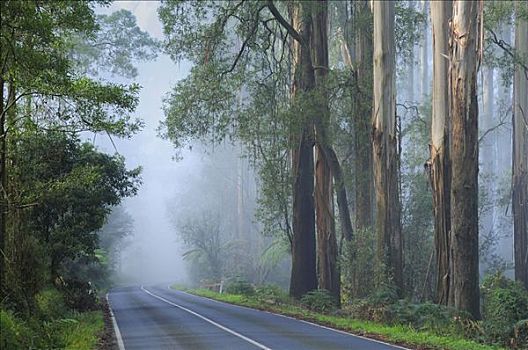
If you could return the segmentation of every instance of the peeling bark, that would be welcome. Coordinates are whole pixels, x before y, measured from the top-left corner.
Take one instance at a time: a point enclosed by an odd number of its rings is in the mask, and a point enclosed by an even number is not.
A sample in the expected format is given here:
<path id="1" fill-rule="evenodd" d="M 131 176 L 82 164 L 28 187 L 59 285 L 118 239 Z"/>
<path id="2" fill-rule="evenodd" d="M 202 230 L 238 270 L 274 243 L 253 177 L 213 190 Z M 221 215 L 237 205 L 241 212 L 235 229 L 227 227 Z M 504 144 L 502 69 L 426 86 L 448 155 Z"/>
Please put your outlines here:
<path id="1" fill-rule="evenodd" d="M 439 2 L 433 1 L 431 5 L 433 52 L 433 84 L 431 138 L 429 168 L 432 191 L 434 222 L 434 233 L 437 277 L 436 286 L 436 302 L 443 305 L 449 305 L 450 273 L 449 235 L 451 227 L 450 214 L 450 188 L 449 139 L 448 73 L 448 48 L 449 22 L 452 12 L 452 1 L 443 1 Z"/>
<path id="2" fill-rule="evenodd" d="M 378 236 L 378 243 L 377 250 L 378 262 L 383 264 L 387 274 L 391 276 L 400 293 L 403 293 L 403 263 L 401 221 L 401 207 L 399 199 L 399 159 L 396 126 L 395 91 L 395 57 L 394 24 L 395 6 L 394 2 L 376 1 L 373 3 L 374 23 L 374 52 L 373 56 L 374 66 L 373 74 L 374 90 L 374 107 L 372 123 L 373 160 L 377 211 L 376 216 L 376 229 Z"/>

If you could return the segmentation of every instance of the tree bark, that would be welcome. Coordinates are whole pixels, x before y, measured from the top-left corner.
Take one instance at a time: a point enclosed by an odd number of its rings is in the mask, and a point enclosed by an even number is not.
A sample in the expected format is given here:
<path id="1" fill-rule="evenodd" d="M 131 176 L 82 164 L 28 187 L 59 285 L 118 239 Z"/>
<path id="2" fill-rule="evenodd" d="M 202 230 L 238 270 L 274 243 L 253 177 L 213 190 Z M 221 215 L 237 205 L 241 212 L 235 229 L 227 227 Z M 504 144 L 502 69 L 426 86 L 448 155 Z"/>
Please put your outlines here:
<path id="1" fill-rule="evenodd" d="M 311 43 L 313 62 L 316 69 L 314 70 L 315 80 L 318 95 L 316 98 L 319 102 L 316 107 L 315 123 L 316 147 L 315 192 L 316 223 L 317 231 L 317 260 L 319 288 L 328 290 L 334 297 L 336 301 L 340 302 L 340 277 L 337 265 L 337 243 L 335 230 L 332 162 L 326 150 L 331 146 L 328 138 L 327 127 L 330 122 L 330 113 L 328 102 L 326 82 L 329 68 L 328 59 L 328 27 L 327 23 L 328 13 L 328 5 L 326 0 L 311 3 L 311 10 L 313 30 Z"/>
<path id="2" fill-rule="evenodd" d="M 356 68 L 356 95 L 354 117 L 353 115 L 355 152 L 354 163 L 355 172 L 354 176 L 355 184 L 355 225 L 356 229 L 366 229 L 372 227 L 373 215 L 373 191 L 372 144 L 370 138 L 371 127 L 369 120 L 372 114 L 372 61 L 372 34 L 370 25 L 372 16 L 367 1 L 364 0 L 355 2 L 356 10 L 356 22 L 363 26 L 356 28 L 355 46 Z"/>
<path id="3" fill-rule="evenodd" d="M 292 245 L 292 266 L 290 284 L 290 296 L 299 298 L 306 293 L 317 288 L 316 261 L 315 223 L 314 206 L 314 169 L 313 148 L 314 142 L 313 127 L 313 118 L 309 116 L 299 116 L 302 120 L 300 129 L 292 136 L 294 147 L 292 153 L 293 197 L 293 211 L 292 226 L 293 230 Z M 304 93 L 313 90 L 315 83 L 311 58 L 310 47 L 304 43 L 310 43 L 311 33 L 311 18 L 305 13 L 303 4 L 295 3 L 292 10 L 293 27 L 299 33 L 303 44 L 298 41 L 294 42 L 295 62 L 295 74 L 292 92 L 294 98 L 300 93 Z"/>
<path id="4" fill-rule="evenodd" d="M 513 173 L 512 184 L 513 192 L 512 201 L 514 225 L 514 241 L 515 275 L 516 280 L 522 283 L 527 290 L 528 288 L 528 82 L 527 73 L 518 63 L 515 68 L 514 83 L 514 102 L 513 125 Z M 526 59 L 528 56 L 528 21 L 517 15 L 515 30 L 515 45 L 518 55 Z M 517 11 L 523 6 L 526 8 L 526 3 L 516 1 Z"/>
<path id="5" fill-rule="evenodd" d="M 376 227 L 378 238 L 377 252 L 378 262 L 382 264 L 388 277 L 391 276 L 400 293 L 403 293 L 403 267 L 401 221 L 400 223 L 401 209 L 399 198 L 399 159 L 396 126 L 395 93 L 395 44 L 394 27 L 395 5 L 393 1 L 374 1 L 373 5 L 374 21 L 374 51 L 373 58 L 374 64 L 373 77 L 374 87 L 373 91 L 374 101 L 374 108 L 372 122 L 373 158 L 377 213 L 376 212 Z"/>
<path id="6" fill-rule="evenodd" d="M 455 0 L 453 4 L 453 13 L 450 40 L 450 113 L 452 121 L 450 131 L 450 152 L 452 168 L 451 195 L 451 237 L 453 272 L 452 288 L 455 308 L 469 312 L 476 319 L 480 319 L 479 280 L 478 228 L 478 107 L 476 90 L 479 30 L 479 23 L 478 2 Z"/>
<path id="7" fill-rule="evenodd" d="M 420 48 L 420 73 L 419 86 L 420 90 L 418 98 L 419 98 L 419 101 L 425 101 L 426 97 L 429 92 L 429 86 L 430 82 L 429 75 L 429 60 L 428 51 L 429 47 L 428 36 L 428 19 L 429 5 L 430 5 L 428 0 L 421 0 L 421 10 L 423 15 L 425 16 L 424 31 L 422 39 L 422 44 Z"/>
<path id="8" fill-rule="evenodd" d="M 436 286 L 436 302 L 443 305 L 449 305 L 449 293 L 451 272 L 450 268 L 449 235 L 451 227 L 450 216 L 450 188 L 449 139 L 448 69 L 448 47 L 449 23 L 452 13 L 452 2 L 448 1 L 431 1 L 431 14 L 433 49 L 433 69 L 432 114 L 430 156 L 430 179 L 432 191 L 434 222 L 434 233 L 437 277 Z"/>
<path id="9" fill-rule="evenodd" d="M 6 213 L 7 209 L 6 186 L 7 185 L 6 178 L 6 137 L 4 105 L 4 81 L 2 76 L 0 76 L 0 185 L 0 196 L 1 200 L 0 205 L 0 296 L 3 300 L 3 291 L 5 276 L 5 250 L 6 228 Z"/>

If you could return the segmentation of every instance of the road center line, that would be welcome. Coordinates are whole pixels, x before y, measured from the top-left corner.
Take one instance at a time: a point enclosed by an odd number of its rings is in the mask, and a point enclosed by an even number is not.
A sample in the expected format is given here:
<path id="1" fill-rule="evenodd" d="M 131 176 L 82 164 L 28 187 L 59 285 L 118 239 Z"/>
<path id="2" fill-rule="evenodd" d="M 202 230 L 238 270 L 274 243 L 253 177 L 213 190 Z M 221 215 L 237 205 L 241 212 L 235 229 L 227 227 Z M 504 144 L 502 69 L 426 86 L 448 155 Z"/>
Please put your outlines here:
<path id="1" fill-rule="evenodd" d="M 257 347 L 263 350 L 272 350 L 272 349 L 258 342 L 243 335 L 220 324 L 214 321 L 191 310 L 179 305 L 172 302 L 164 298 L 149 291 L 142 286 L 141 285 L 141 289 L 146 293 L 168 304 L 178 308 L 191 314 L 229 333 L 239 338 L 244 340 Z"/>

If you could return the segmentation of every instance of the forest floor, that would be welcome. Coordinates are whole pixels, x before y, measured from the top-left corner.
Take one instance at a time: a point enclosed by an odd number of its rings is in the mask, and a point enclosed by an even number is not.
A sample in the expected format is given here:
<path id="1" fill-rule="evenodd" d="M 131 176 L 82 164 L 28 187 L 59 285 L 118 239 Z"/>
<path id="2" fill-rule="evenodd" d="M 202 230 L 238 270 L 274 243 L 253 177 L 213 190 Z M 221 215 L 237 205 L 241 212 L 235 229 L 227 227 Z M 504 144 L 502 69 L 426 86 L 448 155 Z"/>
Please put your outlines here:
<path id="1" fill-rule="evenodd" d="M 421 331 L 405 325 L 388 325 L 367 321 L 363 321 L 340 315 L 338 313 L 328 314 L 315 312 L 294 304 L 282 303 L 269 303 L 252 296 L 229 294 L 222 294 L 205 289 L 189 289 L 176 285 L 171 287 L 195 295 L 233 304 L 270 312 L 308 321 L 321 325 L 348 332 L 353 334 L 383 341 L 419 350 L 503 350 L 503 347 L 486 345 L 470 340 L 458 337 L 439 335 L 425 331 Z"/>

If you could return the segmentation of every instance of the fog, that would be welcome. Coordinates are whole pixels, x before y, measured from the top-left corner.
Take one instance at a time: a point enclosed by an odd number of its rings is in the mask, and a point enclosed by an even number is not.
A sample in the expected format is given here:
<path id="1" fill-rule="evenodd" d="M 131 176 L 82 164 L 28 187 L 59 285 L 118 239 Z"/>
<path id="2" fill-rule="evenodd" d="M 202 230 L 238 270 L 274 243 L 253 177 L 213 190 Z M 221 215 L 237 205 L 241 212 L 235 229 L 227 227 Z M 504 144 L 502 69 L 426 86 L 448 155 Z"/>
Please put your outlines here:
<path id="1" fill-rule="evenodd" d="M 135 114 L 145 122 L 144 129 L 130 139 L 110 139 L 105 135 L 96 135 L 95 144 L 99 149 L 111 153 L 117 152 L 125 157 L 128 168 L 141 166 L 143 183 L 136 197 L 125 199 L 123 205 L 134 221 L 134 234 L 130 243 L 121 256 L 121 269 L 122 277 L 126 282 L 145 283 L 169 282 L 185 280 L 185 272 L 181 256 L 182 249 L 177 241 L 166 203 L 174 198 L 174 193 L 185 187 L 188 180 L 197 169 L 200 162 L 200 155 L 186 151 L 182 153 L 182 159 L 177 162 L 172 159 L 175 154 L 173 146 L 169 142 L 158 137 L 157 129 L 163 116 L 162 105 L 162 98 L 178 80 L 184 77 L 189 72 L 189 65 L 184 63 L 174 64 L 165 54 L 160 54 L 154 62 L 137 62 L 138 76 L 134 79 L 142 86 L 138 108 Z M 157 39 L 162 39 L 162 30 L 157 14 L 158 2 L 124 2 L 115 2 L 108 8 L 102 9 L 100 13 L 109 13 L 121 9 L 127 9 L 136 16 L 139 27 Z"/>
<path id="2" fill-rule="evenodd" d="M 176 226 L 188 215 L 187 207 L 206 208 L 208 203 L 222 201 L 233 208 L 237 206 L 230 197 L 235 196 L 225 191 L 229 178 L 224 185 L 219 179 L 215 184 L 218 189 L 214 194 L 205 195 L 196 178 L 211 170 L 211 161 L 200 146 L 194 151 L 184 150 L 179 152 L 179 161 L 174 160 L 176 151 L 170 142 L 159 137 L 157 129 L 164 116 L 161 108 L 163 97 L 181 79 L 190 72 L 190 64 L 186 62 L 175 63 L 166 55 L 160 53 L 157 59 L 151 62 L 137 62 L 138 75 L 135 79 L 142 87 L 136 115 L 145 122 L 144 129 L 130 139 L 110 139 L 105 135 L 96 135 L 94 142 L 98 148 L 109 153 L 117 152 L 125 157 L 128 168 L 141 166 L 143 183 L 137 196 L 125 200 L 123 205 L 134 221 L 134 235 L 121 255 L 121 278 L 128 283 L 182 282 L 187 280 L 185 263 L 181 255 L 188 249 L 177 238 Z M 513 247 L 511 232 L 511 210 L 501 200 L 511 167 L 511 115 L 504 116 L 500 106 L 510 104 L 511 88 L 501 88 L 499 74 L 496 70 L 493 94 L 498 97 L 491 109 L 484 104 L 490 104 L 479 90 L 479 103 L 482 116 L 487 122 L 481 124 L 481 160 L 480 185 L 483 192 L 487 187 L 491 194 L 480 199 L 483 207 L 481 214 L 481 243 L 491 239 L 489 249 L 483 248 L 490 261 L 481 260 L 481 274 L 497 259 L 504 260 L 506 273 L 512 275 Z M 432 68 L 431 34 L 428 28 L 423 44 L 412 47 L 415 61 L 398 60 L 398 113 L 401 119 L 402 135 L 402 167 L 403 177 L 402 200 L 404 207 L 403 225 L 408 235 L 414 235 L 419 239 L 426 239 L 420 226 L 423 222 L 411 212 L 405 212 L 405 206 L 412 210 L 411 202 L 418 200 L 412 195 L 427 186 L 422 163 L 428 158 L 428 146 L 416 147 L 421 131 L 416 131 L 416 121 L 425 118 L 432 87 L 422 82 L 430 81 Z M 164 38 L 157 12 L 158 2 L 114 2 L 109 8 L 101 9 L 100 13 L 109 13 L 121 9 L 127 9 L 134 14 L 141 29 L 158 39 Z M 259 238 L 259 228 L 253 224 L 251 242 L 265 248 L 270 242 Z M 254 212 L 247 213 L 249 223 L 254 224 Z M 236 160 L 231 159 L 229 164 L 238 167 Z M 495 157 L 495 163 L 490 165 L 488 158 Z M 410 253 L 406 258 L 412 263 L 414 258 Z M 491 119 L 494 109 L 496 116 L 500 121 Z M 420 265 L 427 266 L 427 255 L 424 260 Z M 229 153 L 233 150 L 225 149 L 219 153 Z M 233 169 L 233 178 L 239 169 Z M 406 241 L 412 245 L 413 238 Z M 505 120 L 504 125 L 495 125 Z M 240 229 L 231 229 L 230 234 Z M 238 220 L 230 217 L 226 220 Z"/>

